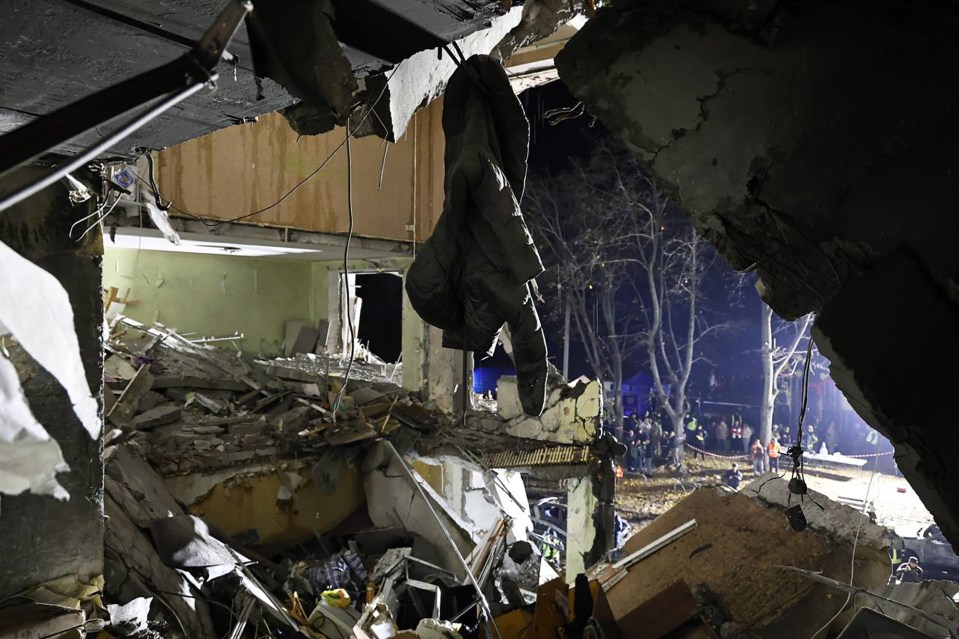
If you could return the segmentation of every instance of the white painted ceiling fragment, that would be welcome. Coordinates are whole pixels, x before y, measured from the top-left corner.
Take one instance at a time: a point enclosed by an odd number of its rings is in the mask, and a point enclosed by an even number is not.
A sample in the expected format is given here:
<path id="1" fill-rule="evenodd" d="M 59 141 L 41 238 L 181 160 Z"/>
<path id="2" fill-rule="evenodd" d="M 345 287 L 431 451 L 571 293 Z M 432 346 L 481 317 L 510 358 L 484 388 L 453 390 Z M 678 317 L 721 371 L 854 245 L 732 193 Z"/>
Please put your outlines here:
<path id="1" fill-rule="evenodd" d="M 14 495 L 28 491 L 37 494 L 48 494 L 60 499 L 69 499 L 68 492 L 56 481 L 56 473 L 69 470 L 63 458 L 59 445 L 35 419 L 24 396 L 15 367 L 4 355 L 0 354 L 0 493 Z"/>
<path id="2" fill-rule="evenodd" d="M 55 377 L 67 392 L 76 414 L 84 427 L 93 439 L 99 436 L 101 425 L 98 404 L 87 382 L 79 351 L 79 343 L 75 332 L 73 311 L 67 293 L 55 277 L 0 242 L 0 324 L 35 361 Z"/>

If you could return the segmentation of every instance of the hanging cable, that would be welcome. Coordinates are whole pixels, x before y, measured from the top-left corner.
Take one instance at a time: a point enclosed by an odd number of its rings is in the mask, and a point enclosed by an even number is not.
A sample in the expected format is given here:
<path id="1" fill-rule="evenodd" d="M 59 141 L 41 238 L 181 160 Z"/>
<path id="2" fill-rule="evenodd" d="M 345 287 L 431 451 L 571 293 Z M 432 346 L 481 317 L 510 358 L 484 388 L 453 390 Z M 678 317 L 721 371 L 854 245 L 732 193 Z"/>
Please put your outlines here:
<path id="1" fill-rule="evenodd" d="M 348 117 L 347 122 L 345 143 L 347 151 L 347 179 L 349 224 L 343 258 L 344 284 L 350 341 L 350 347 L 348 364 L 343 383 L 337 394 L 333 409 L 332 421 L 335 427 L 337 413 L 351 374 L 355 357 L 355 338 L 353 322 L 353 307 L 350 296 L 349 265 L 349 251 L 354 229 L 354 217 L 352 179 L 352 165 L 351 138 L 353 134 L 350 130 Z"/>
<path id="2" fill-rule="evenodd" d="M 854 576 L 855 572 L 855 558 L 863 522 L 864 515 L 868 504 L 869 496 L 874 479 L 877 471 L 878 457 L 874 461 L 872 472 L 866 490 L 857 526 L 856 534 L 854 538 L 850 562 L 850 571 L 849 586 L 853 587 Z M 853 596 L 853 591 L 849 591 L 845 601 L 838 611 L 821 627 L 811 635 L 810 639 L 815 639 L 815 637 L 828 628 L 848 606 Z"/>
<path id="3" fill-rule="evenodd" d="M 101 215 L 98 214 L 108 205 L 105 199 L 104 204 L 92 213 L 82 218 L 73 224 L 69 230 L 68 237 L 73 240 L 78 242 L 84 238 L 90 231 L 101 223 L 106 217 L 110 215 L 122 198 L 118 194 L 111 206 Z M 86 228 L 80 236 L 76 238 L 73 237 L 74 230 L 78 225 L 95 216 L 97 216 L 96 220 Z"/>
<path id="4" fill-rule="evenodd" d="M 145 153 L 149 168 L 149 185 L 152 191 L 157 208 L 163 211 L 167 211 L 171 206 L 173 201 L 168 201 L 165 205 L 162 201 L 159 189 L 155 180 L 155 167 L 154 160 L 150 151 Z"/>
<path id="5" fill-rule="evenodd" d="M 207 226 L 212 228 L 250 218 L 266 212 L 276 207 L 287 199 L 302 186 L 322 171 L 333 158 L 346 144 L 345 139 L 323 160 L 317 168 L 297 183 L 281 197 L 271 204 L 258 210 L 225 220 L 209 219 L 188 211 L 173 204 L 172 201 L 168 202 L 168 209 L 185 216 L 197 220 Z M 400 62 L 390 73 L 379 94 L 352 132 L 351 133 L 347 124 L 347 139 L 352 138 L 375 110 L 385 94 L 391 80 L 402 64 Z M 154 189 L 155 185 L 151 186 L 148 182 L 139 176 L 135 177 L 149 188 Z M 162 198 L 157 188 L 153 194 L 158 200 Z"/>

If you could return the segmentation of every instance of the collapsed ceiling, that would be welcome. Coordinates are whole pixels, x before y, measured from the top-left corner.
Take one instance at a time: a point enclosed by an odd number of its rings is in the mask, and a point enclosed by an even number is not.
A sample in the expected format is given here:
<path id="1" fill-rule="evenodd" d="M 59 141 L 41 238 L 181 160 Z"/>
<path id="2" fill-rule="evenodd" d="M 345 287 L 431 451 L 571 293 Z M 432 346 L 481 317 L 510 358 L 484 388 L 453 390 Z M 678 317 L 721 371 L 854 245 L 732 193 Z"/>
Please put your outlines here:
<path id="1" fill-rule="evenodd" d="M 830 358 L 832 376 L 860 414 L 895 443 L 900 467 L 955 545 L 959 543 L 959 494 L 950 488 L 952 462 L 959 445 L 948 398 L 959 380 L 951 362 L 959 350 L 957 279 L 959 255 L 954 248 L 959 222 L 953 211 L 959 185 L 953 176 L 959 166 L 950 144 L 956 133 L 959 87 L 946 81 L 959 60 L 959 11 L 946 3 L 778 2 L 704 2 L 616 2 L 600 11 L 555 59 L 562 79 L 659 179 L 670 186 L 690 219 L 735 269 L 757 271 L 761 296 L 784 318 L 819 312 L 813 335 L 822 353 Z"/>
<path id="2" fill-rule="evenodd" d="M 136 155 L 138 150 L 168 147 L 227 126 L 255 120 L 258 116 L 282 109 L 294 129 L 301 134 L 318 134 L 349 123 L 358 135 L 378 134 L 395 142 L 416 110 L 440 95 L 455 66 L 449 55 L 437 56 L 436 49 L 455 42 L 467 56 L 497 49 L 505 57 L 534 38 L 548 35 L 573 15 L 570 3 L 556 11 L 524 16 L 522 5 L 507 11 L 499 0 L 436 0 L 428 3 L 412 0 L 328 0 L 324 2 L 299 1 L 278 5 L 263 3 L 246 19 L 227 48 L 232 57 L 221 62 L 216 86 L 169 110 L 111 149 L 115 155 Z M 165 1 L 146 4 L 137 0 L 17 0 L 6 4 L 0 34 L 0 134 L 10 131 L 93 93 L 178 58 L 191 50 L 227 2 L 220 0 Z M 57 150 L 72 154 L 101 139 L 107 131 L 97 128 L 61 147 Z"/>
<path id="3" fill-rule="evenodd" d="M 959 89 L 946 81 L 958 60 L 957 9 L 945 3 L 770 2 L 643 2 L 622 0 L 603 7 L 555 60 L 565 83 L 660 179 L 671 186 L 689 217 L 734 268 L 758 271 L 763 298 L 784 318 L 819 311 L 814 334 L 821 350 L 831 359 L 834 378 L 860 413 L 896 443 L 899 464 L 954 542 L 959 541 L 959 497 L 949 490 L 951 453 L 959 448 L 946 398 L 956 385 L 956 373 L 933 363 L 959 354 L 956 280 L 959 258 L 950 245 L 959 223 L 950 210 L 959 186 L 951 177 L 957 162 L 947 143 L 955 129 Z M 234 69 L 223 65 L 217 89 L 166 113 L 112 151 L 127 155 L 138 147 L 160 148 L 300 102 L 286 114 L 297 131 L 319 133 L 362 113 L 360 134 L 375 133 L 396 140 L 414 110 L 440 93 L 455 64 L 434 51 L 439 43 L 459 40 L 465 54 L 496 49 L 504 57 L 533 36 L 550 32 L 568 11 L 566 3 L 543 0 L 505 11 L 501 2 L 464 0 L 351 2 L 289 3 L 290 18 L 262 18 L 272 32 L 332 30 L 341 46 L 325 53 L 340 62 L 313 71 L 309 79 L 330 90 L 309 92 L 286 70 L 259 70 L 289 88 L 254 77 L 250 34 L 242 27 L 229 50 L 239 58 Z M 216 0 L 146 3 L 135 0 L 9 1 L 0 31 L 0 132 L 9 131 L 93 91 L 175 58 L 190 48 L 221 7 Z M 101 136 L 94 130 L 63 150 L 76 150 Z M 367 105 L 376 102 L 375 117 L 367 117 Z"/>

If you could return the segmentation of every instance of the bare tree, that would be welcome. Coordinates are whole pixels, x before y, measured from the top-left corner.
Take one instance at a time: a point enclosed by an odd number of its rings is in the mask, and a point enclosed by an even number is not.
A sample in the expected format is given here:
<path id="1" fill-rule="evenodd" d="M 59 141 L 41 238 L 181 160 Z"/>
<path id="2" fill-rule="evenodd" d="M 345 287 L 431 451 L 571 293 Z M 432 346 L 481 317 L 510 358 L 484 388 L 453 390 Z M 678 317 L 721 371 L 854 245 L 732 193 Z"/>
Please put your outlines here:
<path id="1" fill-rule="evenodd" d="M 574 163 L 570 170 L 557 176 L 532 178 L 523 206 L 548 268 L 543 282 L 562 292 L 571 309 L 575 327 L 595 375 L 612 385 L 611 416 L 619 429 L 623 419 L 622 392 L 624 364 L 634 358 L 645 359 L 653 378 L 655 394 L 674 429 L 682 428 L 690 379 L 696 364 L 703 360 L 701 341 L 727 325 L 713 321 L 704 299 L 704 281 L 718 259 L 707 243 L 700 238 L 665 193 L 623 151 L 601 143 L 587 161 Z"/>
<path id="2" fill-rule="evenodd" d="M 792 376 L 801 363 L 796 355 L 804 341 L 809 339 L 808 329 L 813 320 L 811 314 L 792 322 L 779 321 L 774 329 L 773 311 L 767 304 L 761 303 L 761 354 L 763 374 L 763 389 L 760 406 L 759 438 L 764 444 L 768 444 L 772 436 L 774 413 L 776 401 L 781 391 L 779 382 Z"/>
<path id="3" fill-rule="evenodd" d="M 625 364 L 643 350 L 644 333 L 634 308 L 636 304 L 630 280 L 633 276 L 629 261 L 623 258 L 627 248 L 626 237 L 633 227 L 629 215 L 622 215 L 622 203 L 599 186 L 597 167 L 576 162 L 566 173 L 531 178 L 524 201 L 527 218 L 547 265 L 547 273 L 538 280 L 559 303 L 551 306 L 548 313 L 555 318 L 558 313 L 568 310 L 576 333 L 582 343 L 587 361 L 597 378 L 611 385 L 609 413 L 619 435 L 623 431 L 624 408 L 621 401 Z"/>

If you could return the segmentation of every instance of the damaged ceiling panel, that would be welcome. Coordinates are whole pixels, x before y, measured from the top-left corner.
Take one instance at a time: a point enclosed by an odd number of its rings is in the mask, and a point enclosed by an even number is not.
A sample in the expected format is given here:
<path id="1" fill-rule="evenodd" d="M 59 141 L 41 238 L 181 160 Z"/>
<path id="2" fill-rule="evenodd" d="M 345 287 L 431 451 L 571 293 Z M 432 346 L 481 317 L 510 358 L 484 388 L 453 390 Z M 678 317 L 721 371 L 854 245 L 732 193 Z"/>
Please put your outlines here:
<path id="1" fill-rule="evenodd" d="M 186 53 L 218 14 L 221 2 L 194 2 L 185 10 L 183 3 L 97 2 L 44 0 L 29 2 L 17 0 L 4 4 L 4 18 L 0 25 L 0 128 L 1 133 L 49 113 L 91 93 L 157 67 Z M 288 93 L 270 81 L 263 83 L 264 100 L 259 100 L 243 31 L 229 48 L 240 57 L 235 68 L 221 62 L 220 79 L 215 92 L 203 92 L 154 120 L 112 150 L 128 156 L 136 147 L 161 148 L 272 111 L 291 102 Z M 71 142 L 66 151 L 89 145 L 102 137 L 93 131 Z"/>
<path id="2" fill-rule="evenodd" d="M 263 3 L 241 27 L 227 49 L 234 59 L 221 62 L 216 90 L 204 91 L 168 111 L 110 150 L 115 154 L 131 156 L 140 148 L 162 148 L 293 105 L 288 117 L 298 133 L 317 134 L 345 124 L 351 111 L 370 121 L 357 134 L 375 133 L 394 140 L 401 135 L 412 112 L 439 94 L 453 68 L 448 56 L 438 61 L 435 48 L 481 30 L 491 30 L 485 37 L 464 43 L 464 53 L 489 52 L 518 21 L 520 8 L 505 14 L 500 1 L 435 0 L 427 3 L 402 0 L 378 1 Z M 0 33 L 0 133 L 12 130 L 89 94 L 169 62 L 190 50 L 227 4 L 226 0 L 145 3 L 137 0 L 42 0 L 35 2 L 16 0 L 6 4 Z M 74 153 L 98 140 L 105 130 L 86 133 L 57 150 Z M 403 60 L 406 69 L 394 77 L 386 91 L 387 72 Z M 365 105 L 380 102 L 375 119 L 368 117 Z M 279 65 L 282 59 L 301 62 Z"/>

